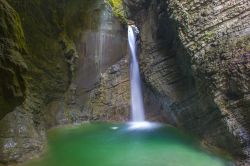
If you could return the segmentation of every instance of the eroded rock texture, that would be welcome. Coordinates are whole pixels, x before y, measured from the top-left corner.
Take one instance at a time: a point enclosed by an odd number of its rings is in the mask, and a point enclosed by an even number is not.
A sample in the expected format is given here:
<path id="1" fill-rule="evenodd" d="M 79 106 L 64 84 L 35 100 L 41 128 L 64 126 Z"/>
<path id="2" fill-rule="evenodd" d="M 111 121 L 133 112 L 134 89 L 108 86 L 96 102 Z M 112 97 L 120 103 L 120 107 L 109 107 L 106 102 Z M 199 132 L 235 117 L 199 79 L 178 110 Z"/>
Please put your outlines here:
<path id="1" fill-rule="evenodd" d="M 128 68 L 129 64 L 127 59 L 122 59 L 116 64 L 111 66 L 106 72 L 102 74 L 100 83 L 95 89 L 91 90 L 90 96 L 91 95 L 89 103 L 86 105 L 89 110 L 91 115 L 90 116 L 91 120 L 100 120 L 111 121 L 109 120 L 116 121 L 125 122 L 129 120 L 130 105 L 129 72 Z"/>
<path id="2" fill-rule="evenodd" d="M 23 32 L 19 16 L 13 8 L 4 0 L 0 1 L 0 63 L 0 78 L 1 76 L 0 85 L 0 119 L 9 112 L 13 110 L 15 106 L 20 105 L 23 101 L 25 97 L 25 92 L 26 86 L 23 77 L 24 72 L 27 70 L 27 66 L 25 62 L 23 57 L 27 54 L 25 47 L 25 41 Z"/>
<path id="3" fill-rule="evenodd" d="M 238 165 L 249 165 L 249 146 L 250 140 L 249 133 L 250 129 L 249 120 L 249 90 L 250 86 L 249 79 L 249 53 L 250 49 L 249 44 L 250 23 L 249 12 L 249 1 L 245 0 L 237 1 L 225 1 L 221 0 L 215 1 L 198 0 L 184 1 L 179 0 L 139 1 L 133 0 L 125 2 L 129 11 L 130 18 L 135 20 L 141 31 L 141 52 L 140 57 L 142 73 L 146 82 L 158 95 L 161 100 L 169 119 L 174 123 L 200 136 L 206 144 L 221 148 L 232 154 L 239 161 Z"/>
<path id="4" fill-rule="evenodd" d="M 46 130 L 53 126 L 92 120 L 123 121 L 129 118 L 129 87 L 127 46 L 126 33 L 125 29 L 113 15 L 111 8 L 104 1 L 82 0 L 65 1 L 49 0 L 36 1 L 30 0 L 8 0 L 8 4 L 5 0 L 0 0 L 0 77 L 1 75 L 0 85 L 0 164 L 10 164 L 23 161 L 37 154 L 43 150 L 46 144 Z"/>
<path id="5" fill-rule="evenodd" d="M 94 7 L 88 9 L 89 15 L 84 18 L 87 22 L 84 27 L 84 29 L 75 42 L 78 57 L 75 64 L 74 73 L 68 90 L 64 97 L 59 98 L 48 105 L 48 115 L 46 116 L 51 126 L 61 124 L 92 120 L 107 121 L 124 121 L 129 118 L 129 107 L 130 103 L 129 96 L 129 72 L 128 67 L 127 44 L 126 32 L 124 27 L 120 23 L 114 16 L 109 5 L 101 1 L 94 5 Z"/>
<path id="6" fill-rule="evenodd" d="M 1 163 L 8 163 L 11 161 L 15 161 L 20 162 L 30 157 L 33 157 L 33 155 L 38 155 L 41 151 L 45 145 L 45 135 L 41 134 L 42 133 L 40 129 L 38 133 L 33 121 L 31 117 L 32 115 L 26 112 L 23 112 L 21 108 L 17 108 L 12 112 L 5 116 L 0 122 L 0 155 Z"/>
<path id="7" fill-rule="evenodd" d="M 46 129 L 58 125 L 92 120 L 113 121 L 126 121 L 129 117 L 129 78 L 128 67 L 129 59 L 127 53 L 126 29 L 115 19 L 109 6 L 102 1 L 88 0 L 42 0 L 38 1 L 30 0 L 0 0 L 0 165 L 18 162 L 22 161 L 42 151 L 46 141 Z M 191 0 L 187 1 L 177 0 L 124 0 L 128 13 L 136 22 L 141 32 L 141 41 L 140 60 L 142 74 L 146 83 L 144 87 L 146 111 L 148 119 L 166 120 L 191 132 L 202 138 L 204 144 L 217 150 L 223 150 L 235 157 L 239 165 L 249 165 L 249 135 L 250 129 L 249 104 L 249 42 L 249 1 L 245 0 L 236 1 L 232 0 L 228 1 Z"/>

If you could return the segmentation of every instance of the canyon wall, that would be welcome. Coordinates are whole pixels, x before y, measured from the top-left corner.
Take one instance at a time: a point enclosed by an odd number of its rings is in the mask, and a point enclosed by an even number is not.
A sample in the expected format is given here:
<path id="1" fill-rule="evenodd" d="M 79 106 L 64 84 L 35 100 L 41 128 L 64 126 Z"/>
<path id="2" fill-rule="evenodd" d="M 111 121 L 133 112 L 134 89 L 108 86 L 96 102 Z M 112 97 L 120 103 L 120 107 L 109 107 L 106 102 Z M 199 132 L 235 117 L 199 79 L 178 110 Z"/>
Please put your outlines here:
<path id="1" fill-rule="evenodd" d="M 23 77 L 23 75 L 27 69 L 27 66 L 23 59 L 23 56 L 27 56 L 27 52 L 25 46 L 24 36 L 20 20 L 17 14 L 11 6 L 5 1 L 0 1 L 0 15 L 1 19 L 0 26 L 0 53 L 1 57 L 0 66 L 0 75 L 1 79 L 0 84 L 1 87 L 0 92 L 0 119 L 9 112 L 13 110 L 15 106 L 23 102 L 25 94 L 25 89 L 26 89 Z"/>
<path id="2" fill-rule="evenodd" d="M 81 0 L 66 1 L 48 0 L 37 1 L 29 0 L 0 0 L 0 56 L 0 86 L 0 164 L 10 164 L 24 161 L 32 157 L 40 154 L 46 147 L 46 130 L 54 126 L 75 123 L 79 123 L 85 121 L 125 121 L 129 119 L 130 100 L 128 63 L 126 29 L 113 15 L 110 6 L 103 1 Z"/>
<path id="3" fill-rule="evenodd" d="M 124 0 L 124 7 L 117 3 L 113 2 L 114 13 L 109 5 L 103 1 L 91 0 L 43 0 L 39 1 L 29 0 L 0 0 L 0 150 L 0 165 L 20 162 L 40 153 L 46 147 L 46 130 L 54 126 L 85 121 L 127 121 L 130 117 L 129 60 L 127 49 L 126 26 L 120 23 L 125 21 L 124 11 L 130 19 L 134 20 L 140 31 L 140 43 L 139 57 L 143 81 L 144 97 L 147 119 L 167 122 L 184 129 L 201 138 L 203 144 L 212 150 L 232 155 L 237 161 L 237 165 L 249 165 L 250 147 L 250 133 L 249 62 L 250 53 L 249 36 L 249 4 L 248 0 L 228 1 L 191 0 L 187 1 L 175 0 Z"/>
<path id="4" fill-rule="evenodd" d="M 197 135 L 202 139 L 204 144 L 215 150 L 222 149 L 234 156 L 238 162 L 237 165 L 249 165 L 250 152 L 250 138 L 249 134 L 250 130 L 249 118 L 250 102 L 249 93 L 250 83 L 249 79 L 250 55 L 250 41 L 250 23 L 249 10 L 250 2 L 245 0 L 237 1 L 225 1 L 221 0 L 217 1 L 199 0 L 184 1 L 178 0 L 159 0 L 155 1 L 135 0 L 123 0 L 130 19 L 134 20 L 141 32 L 141 52 L 140 56 L 141 68 L 144 79 L 147 84 L 151 88 L 161 101 L 165 111 L 165 115 L 173 124 L 181 127 Z"/>
<path id="5" fill-rule="evenodd" d="M 88 15 L 90 16 L 83 18 L 88 21 L 88 22 L 75 40 L 75 45 L 77 53 L 77 59 L 73 68 L 72 69 L 73 75 L 67 93 L 63 96 L 49 103 L 46 116 L 48 124 L 51 126 L 68 123 L 72 123 L 84 121 L 125 121 L 129 119 L 129 107 L 130 103 L 129 97 L 130 93 L 129 88 L 129 75 L 128 64 L 126 28 L 114 17 L 111 7 L 107 4 L 101 1 L 94 5 L 95 6 L 88 9 Z"/>

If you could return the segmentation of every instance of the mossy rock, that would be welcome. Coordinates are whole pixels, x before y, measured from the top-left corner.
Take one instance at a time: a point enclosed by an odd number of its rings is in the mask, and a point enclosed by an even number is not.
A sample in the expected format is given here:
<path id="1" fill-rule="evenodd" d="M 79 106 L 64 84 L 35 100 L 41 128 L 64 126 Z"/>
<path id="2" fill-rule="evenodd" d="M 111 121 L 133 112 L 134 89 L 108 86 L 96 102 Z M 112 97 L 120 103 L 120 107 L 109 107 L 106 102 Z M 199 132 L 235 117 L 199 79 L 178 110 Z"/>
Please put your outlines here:
<path id="1" fill-rule="evenodd" d="M 127 23 L 127 20 L 124 7 L 123 2 L 123 0 L 108 0 L 107 2 L 110 4 L 113 10 L 114 15 L 122 22 L 120 23 L 125 23 L 123 24 Z"/>
<path id="2" fill-rule="evenodd" d="M 24 58 L 27 54 L 25 40 L 20 19 L 18 13 L 4 0 L 0 0 L 0 79 L 1 77 L 0 86 L 0 119 L 9 112 L 13 110 L 16 106 L 21 104 L 24 101 L 26 90 L 25 80 L 24 80 L 23 76 L 27 69 L 27 66 Z"/>

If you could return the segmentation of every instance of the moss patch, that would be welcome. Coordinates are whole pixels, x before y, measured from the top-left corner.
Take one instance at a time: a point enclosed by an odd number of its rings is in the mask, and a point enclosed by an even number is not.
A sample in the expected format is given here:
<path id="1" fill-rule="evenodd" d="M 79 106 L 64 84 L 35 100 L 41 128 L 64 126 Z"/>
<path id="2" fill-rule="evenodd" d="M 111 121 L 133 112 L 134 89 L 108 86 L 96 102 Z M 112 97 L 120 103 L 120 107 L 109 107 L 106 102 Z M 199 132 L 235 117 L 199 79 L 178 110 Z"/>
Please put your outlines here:
<path id="1" fill-rule="evenodd" d="M 124 8 L 123 3 L 123 1 L 121 0 L 108 0 L 108 2 L 111 6 L 113 10 L 115 16 L 119 18 L 118 19 L 123 23 L 126 23 L 127 21 Z"/>
<path id="2" fill-rule="evenodd" d="M 26 45 L 24 35 L 22 28 L 21 22 L 17 12 L 4 0 L 0 0 L 0 80 L 0 119 L 7 113 L 13 110 L 16 106 L 21 104 L 24 99 L 25 95 L 26 88 L 25 83 L 23 76 L 27 68 L 26 62 L 25 62 L 24 58 L 27 54 Z"/>

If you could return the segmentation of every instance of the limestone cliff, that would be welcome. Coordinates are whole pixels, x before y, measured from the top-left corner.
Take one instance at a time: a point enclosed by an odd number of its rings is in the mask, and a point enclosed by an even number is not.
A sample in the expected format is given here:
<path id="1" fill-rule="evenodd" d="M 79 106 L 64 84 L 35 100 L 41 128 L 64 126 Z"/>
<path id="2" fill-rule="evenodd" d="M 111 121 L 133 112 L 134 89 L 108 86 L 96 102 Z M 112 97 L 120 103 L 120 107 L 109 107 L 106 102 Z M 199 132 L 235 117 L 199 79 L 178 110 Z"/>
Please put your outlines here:
<path id="1" fill-rule="evenodd" d="M 249 44 L 250 23 L 249 10 L 250 2 L 245 0 L 237 1 L 222 1 L 190 0 L 192 1 L 170 0 L 149 1 L 139 0 L 123 0 L 127 7 L 129 18 L 135 20 L 141 32 L 141 52 L 140 57 L 142 74 L 144 75 L 145 81 L 154 91 L 162 102 L 164 108 L 168 118 L 172 123 L 191 131 L 202 138 L 204 143 L 210 146 L 222 148 L 233 155 L 239 161 L 238 165 L 245 165 L 249 164 L 250 145 L 249 102 L 249 90 L 250 86 L 249 77 L 249 53 L 250 49 Z"/>
<path id="2" fill-rule="evenodd" d="M 0 164 L 10 164 L 23 161 L 41 152 L 46 145 L 46 130 L 54 126 L 85 121 L 125 121 L 129 119 L 130 102 L 129 77 L 129 58 L 127 50 L 126 28 L 122 23 L 126 22 L 125 14 L 136 23 L 140 30 L 140 57 L 141 73 L 145 82 L 144 89 L 144 100 L 146 107 L 147 119 L 166 121 L 187 130 L 200 137 L 203 143 L 211 149 L 229 154 L 236 159 L 238 165 L 249 165 L 250 149 L 250 128 L 249 67 L 250 37 L 249 0 L 216 1 L 202 0 L 124 0 L 124 7 L 121 0 L 108 0 L 109 6 L 105 1 L 89 0 L 0 0 Z"/>
<path id="3" fill-rule="evenodd" d="M 111 120 L 115 121 L 128 119 L 129 115 L 128 111 L 129 107 L 128 60 L 126 54 L 126 39 L 122 25 L 115 19 L 109 6 L 104 1 L 82 0 L 67 1 L 47 0 L 38 1 L 28 0 L 9 0 L 8 2 L 4 0 L 0 0 L 0 56 L 0 74 L 1 78 L 0 83 L 0 163 L 6 164 L 24 161 L 28 158 L 38 154 L 43 150 L 46 144 L 46 130 L 56 125 L 92 120 Z M 105 103 L 102 98 L 98 97 L 98 94 L 112 97 L 108 99 L 113 103 Z M 118 110 L 117 116 L 112 115 Z M 114 96 L 120 95 L 119 99 Z"/>
<path id="4" fill-rule="evenodd" d="M 6 114 L 14 109 L 15 106 L 22 103 L 25 97 L 25 90 L 26 88 L 24 80 L 23 75 L 27 69 L 27 66 L 25 62 L 23 57 L 27 56 L 27 53 L 24 36 L 20 20 L 18 15 L 12 7 L 5 1 L 0 1 L 0 50 L 0 78 L 1 76 L 0 85 L 0 119 Z"/>

